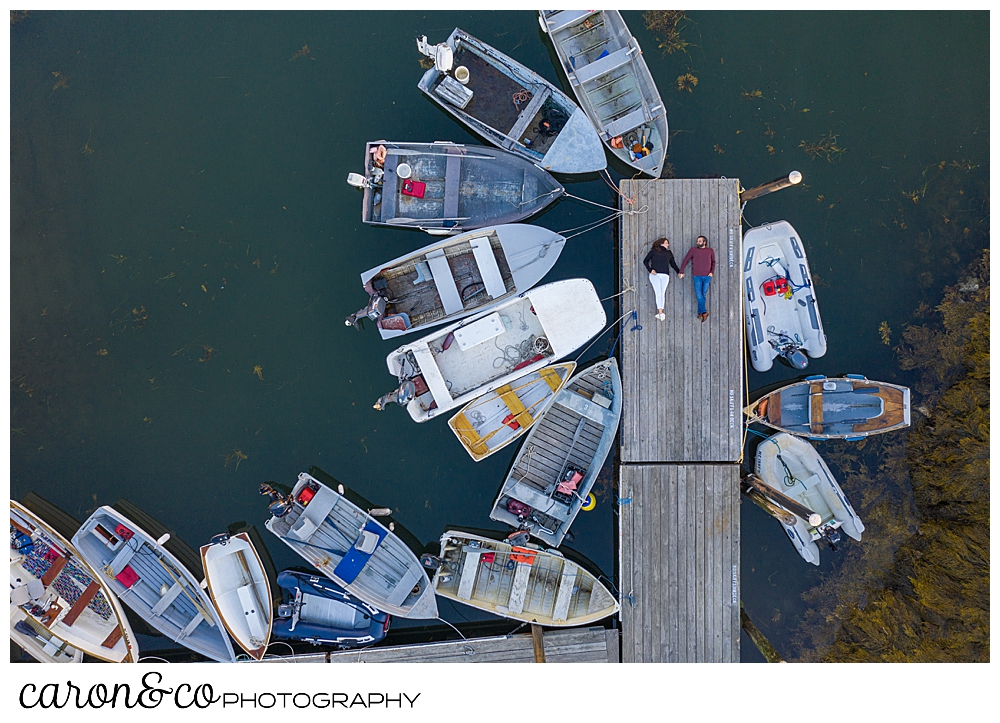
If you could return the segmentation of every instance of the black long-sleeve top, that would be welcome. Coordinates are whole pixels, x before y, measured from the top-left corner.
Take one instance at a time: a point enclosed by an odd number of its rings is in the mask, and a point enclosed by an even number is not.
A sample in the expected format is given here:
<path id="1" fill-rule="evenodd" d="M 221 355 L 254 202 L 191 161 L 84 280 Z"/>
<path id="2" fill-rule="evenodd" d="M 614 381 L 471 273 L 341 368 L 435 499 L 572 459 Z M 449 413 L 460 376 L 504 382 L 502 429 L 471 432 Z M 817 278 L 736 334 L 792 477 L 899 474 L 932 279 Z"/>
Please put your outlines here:
<path id="1" fill-rule="evenodd" d="M 657 245 L 651 249 L 644 259 L 643 263 L 647 271 L 656 271 L 657 274 L 664 273 L 668 275 L 671 267 L 678 273 L 681 273 L 675 261 L 673 253 L 669 250 Z"/>

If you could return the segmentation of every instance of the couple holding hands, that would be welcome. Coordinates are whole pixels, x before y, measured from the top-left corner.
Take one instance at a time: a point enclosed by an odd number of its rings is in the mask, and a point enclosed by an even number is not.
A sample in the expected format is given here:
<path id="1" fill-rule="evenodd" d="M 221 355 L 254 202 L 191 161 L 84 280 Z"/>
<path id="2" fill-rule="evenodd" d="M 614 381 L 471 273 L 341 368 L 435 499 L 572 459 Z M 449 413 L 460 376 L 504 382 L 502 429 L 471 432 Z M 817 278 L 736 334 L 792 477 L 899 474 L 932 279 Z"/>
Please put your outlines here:
<path id="1" fill-rule="evenodd" d="M 660 321 L 665 320 L 664 305 L 665 292 L 669 282 L 669 271 L 671 267 L 677 272 L 678 278 L 684 278 L 683 270 L 691 262 L 695 293 L 698 303 L 698 317 L 703 323 L 707 318 L 706 298 L 715 267 L 715 257 L 714 250 L 708 247 L 707 237 L 699 235 L 694 246 L 686 254 L 679 268 L 676 263 L 673 254 L 669 249 L 669 240 L 665 238 L 655 240 L 642 262 L 649 273 L 649 279 L 654 291 L 657 309 L 656 318 Z"/>

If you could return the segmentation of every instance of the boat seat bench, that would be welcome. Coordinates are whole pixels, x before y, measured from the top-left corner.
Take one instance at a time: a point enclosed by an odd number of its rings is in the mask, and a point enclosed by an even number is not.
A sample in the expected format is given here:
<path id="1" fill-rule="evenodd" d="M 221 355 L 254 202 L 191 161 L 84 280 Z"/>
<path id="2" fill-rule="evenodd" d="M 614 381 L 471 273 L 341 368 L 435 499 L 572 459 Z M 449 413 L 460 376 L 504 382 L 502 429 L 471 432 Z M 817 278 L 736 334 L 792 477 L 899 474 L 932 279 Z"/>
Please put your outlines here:
<path id="1" fill-rule="evenodd" d="M 461 180 L 461 154 L 448 150 L 448 157 L 446 161 L 445 186 L 444 194 L 443 219 L 456 219 L 459 211 L 459 200 Z"/>
<path id="2" fill-rule="evenodd" d="M 495 299 L 499 298 L 507 293 L 506 285 L 502 278 L 493 248 L 488 237 L 483 236 L 471 240 L 472 250 L 488 294 Z"/>
<path id="3" fill-rule="evenodd" d="M 464 559 L 458 589 L 456 595 L 459 599 L 466 600 L 470 600 L 473 591 L 478 572 L 480 559 L 483 552 L 482 548 L 474 548 L 466 546 L 464 550 Z"/>
<path id="4" fill-rule="evenodd" d="M 597 10 L 584 11 L 578 10 L 564 10 L 553 15 L 547 20 L 550 36 L 598 12 Z"/>
<path id="5" fill-rule="evenodd" d="M 635 51 L 634 47 L 626 46 L 596 60 L 576 70 L 575 75 L 579 84 L 583 85 L 597 78 L 629 63 Z"/>
<path id="6" fill-rule="evenodd" d="M 567 620 L 570 605 L 576 580 L 578 568 L 575 564 L 567 560 L 564 564 L 553 610 L 552 617 L 554 621 L 563 621 Z"/>
<path id="7" fill-rule="evenodd" d="M 160 599 L 151 609 L 150 611 L 153 616 L 160 616 L 174 601 L 182 593 L 182 584 L 176 581 L 173 586 Z"/>
<path id="8" fill-rule="evenodd" d="M 464 307 L 449 263 L 444 251 L 440 248 L 428 253 L 425 258 L 430 269 L 436 289 L 440 298 L 446 314 L 453 314 L 463 311 Z"/>

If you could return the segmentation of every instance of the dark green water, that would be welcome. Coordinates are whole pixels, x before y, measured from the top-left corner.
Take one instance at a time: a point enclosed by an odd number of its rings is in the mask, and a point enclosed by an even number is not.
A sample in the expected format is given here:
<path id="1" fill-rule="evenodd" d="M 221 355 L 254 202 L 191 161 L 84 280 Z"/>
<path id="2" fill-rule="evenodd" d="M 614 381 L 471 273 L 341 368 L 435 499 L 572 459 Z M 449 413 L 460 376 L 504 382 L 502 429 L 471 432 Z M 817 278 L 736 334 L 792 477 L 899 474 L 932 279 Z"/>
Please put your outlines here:
<path id="1" fill-rule="evenodd" d="M 196 546 L 236 519 L 262 524 L 267 508 L 255 489 L 265 479 L 289 483 L 314 463 L 396 515 L 423 543 L 436 540 L 447 525 L 494 527 L 486 517 L 514 450 L 474 465 L 441 421 L 416 426 L 402 410 L 372 411 L 374 399 L 394 386 L 383 361 L 393 344 L 343 326 L 343 317 L 364 303 L 358 273 L 430 241 L 426 235 L 360 224 L 360 196 L 344 182 L 348 172 L 359 170 L 366 139 L 479 142 L 420 93 L 416 34 L 438 43 L 457 25 L 556 82 L 561 81 L 533 13 L 32 13 L 11 31 L 11 498 L 33 490 L 83 519 L 93 507 L 126 496 Z M 919 190 L 941 161 L 970 162 L 969 180 L 989 178 L 988 21 L 987 13 L 692 13 L 682 36 L 693 44 L 688 54 L 661 55 L 637 12 L 626 12 L 668 108 L 673 136 L 668 157 L 677 177 L 737 176 L 747 188 L 799 169 L 806 183 L 747 205 L 746 225 L 786 218 L 801 232 L 815 274 L 830 351 L 809 369 L 815 373 L 861 372 L 887 381 L 902 380 L 891 349 L 878 340 L 881 320 L 897 331 L 922 299 L 932 303 L 976 251 L 975 242 L 948 249 L 948 259 L 914 255 L 898 222 L 907 193 Z M 775 522 L 747 504 L 743 513 L 743 600 L 780 649 L 804 610 L 799 595 L 823 573 L 800 560 Z M 604 298 L 616 292 L 614 229 L 608 225 L 570 241 L 547 281 L 586 275 Z M 574 547 L 610 575 L 615 561 L 611 492 L 605 484 L 596 509 L 577 518 Z M 601 218 L 601 211 L 564 199 L 534 222 L 561 231 Z M 565 180 L 574 194 L 610 205 L 614 196 L 601 179 Z M 832 134 L 844 152 L 833 161 L 811 158 L 798 146 Z M 766 375 L 750 371 L 751 390 L 795 375 L 778 365 Z M 283 544 L 268 541 L 279 567 L 300 562 Z M 483 618 L 472 609 L 442 607 L 450 622 Z M 689 71 L 700 80 L 693 93 L 678 91 L 675 78 Z M 581 361 L 607 353 L 606 336 Z M 744 660 L 758 656 L 744 637 Z"/>

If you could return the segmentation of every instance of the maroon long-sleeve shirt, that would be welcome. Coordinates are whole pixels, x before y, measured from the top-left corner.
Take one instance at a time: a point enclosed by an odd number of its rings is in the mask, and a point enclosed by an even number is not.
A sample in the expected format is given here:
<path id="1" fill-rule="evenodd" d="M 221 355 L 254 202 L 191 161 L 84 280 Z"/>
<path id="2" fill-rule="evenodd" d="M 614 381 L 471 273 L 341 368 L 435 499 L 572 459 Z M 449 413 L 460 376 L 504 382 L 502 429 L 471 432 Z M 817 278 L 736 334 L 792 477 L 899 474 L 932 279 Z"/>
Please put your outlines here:
<path id="1" fill-rule="evenodd" d="M 707 276 L 714 273 L 715 267 L 715 257 L 714 250 L 708 247 L 702 248 L 694 246 L 688 252 L 685 256 L 680 266 L 681 272 L 686 268 L 689 261 L 692 263 L 692 274 L 695 276 Z"/>

